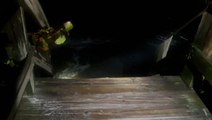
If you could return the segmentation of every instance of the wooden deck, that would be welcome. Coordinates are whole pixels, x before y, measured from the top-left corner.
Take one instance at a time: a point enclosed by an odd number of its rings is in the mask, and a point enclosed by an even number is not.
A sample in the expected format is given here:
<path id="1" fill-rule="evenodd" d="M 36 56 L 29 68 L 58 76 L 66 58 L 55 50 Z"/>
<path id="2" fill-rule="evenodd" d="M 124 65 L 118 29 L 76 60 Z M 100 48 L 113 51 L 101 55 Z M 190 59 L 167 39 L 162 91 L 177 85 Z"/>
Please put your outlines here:
<path id="1" fill-rule="evenodd" d="M 84 119 L 95 120 L 135 120 L 211 120 L 211 115 L 208 110 L 193 90 L 188 89 L 178 76 L 152 76 L 150 77 L 139 77 L 107 78 L 97 78 L 77 79 L 67 80 L 44 78 L 35 80 L 35 93 L 31 96 L 24 95 L 21 102 L 18 110 L 15 116 L 15 120 L 80 120 Z"/>

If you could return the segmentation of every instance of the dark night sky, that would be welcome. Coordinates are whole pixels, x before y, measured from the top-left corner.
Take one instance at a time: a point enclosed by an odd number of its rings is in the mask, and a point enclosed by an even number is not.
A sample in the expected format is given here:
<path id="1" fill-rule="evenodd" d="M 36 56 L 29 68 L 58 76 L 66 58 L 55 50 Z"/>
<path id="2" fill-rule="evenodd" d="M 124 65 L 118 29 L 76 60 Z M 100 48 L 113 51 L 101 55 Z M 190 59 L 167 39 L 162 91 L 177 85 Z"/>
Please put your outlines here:
<path id="1" fill-rule="evenodd" d="M 96 1 L 92 0 L 86 1 L 79 0 L 75 1 L 65 0 L 56 0 L 52 1 L 46 0 L 39 0 L 50 23 L 50 25 L 55 26 L 61 25 L 64 21 L 68 20 L 72 21 L 75 27 L 73 35 L 84 36 L 88 36 L 119 37 L 125 35 L 132 37 L 133 35 L 136 38 L 141 35 L 144 37 L 158 32 L 159 31 L 173 30 L 184 23 L 191 18 L 196 14 L 206 7 L 204 0 L 151 0 L 142 1 L 132 0 L 120 1 L 106 0 Z M 1 28 L 9 18 L 13 12 L 17 9 L 17 0 L 5 0 L 2 4 L 0 11 L 1 18 L 0 22 Z"/>
<path id="2" fill-rule="evenodd" d="M 67 20 L 71 20 L 75 27 L 73 31 L 75 35 L 81 36 L 102 37 L 109 37 L 121 39 L 126 38 L 136 38 L 134 39 L 142 38 L 146 36 L 150 36 L 164 31 L 173 31 L 180 26 L 190 19 L 203 9 L 205 8 L 205 1 L 201 0 L 161 0 L 141 1 L 133 0 L 122 1 L 118 2 L 118 1 L 107 0 L 101 1 L 72 1 L 62 0 L 58 1 L 40 0 L 41 4 L 48 19 L 49 19 L 50 25 L 55 26 L 59 25 Z"/>
<path id="3" fill-rule="evenodd" d="M 50 2 L 49 0 L 39 0 L 49 21 L 51 26 L 57 26 L 61 25 L 65 21 L 70 20 L 73 22 L 74 26 L 72 33 L 73 36 L 84 37 L 107 37 L 117 39 L 131 38 L 132 37 L 136 39 L 143 38 L 146 36 L 151 36 L 160 32 L 167 31 L 173 31 L 180 26 L 190 19 L 207 6 L 206 5 L 204 0 L 160 0 L 142 1 L 132 0 L 120 1 L 106 0 L 96 1 L 92 0 L 88 1 L 76 0 L 78 1 L 62 0 L 55 0 Z M 10 7 L 1 7 L 0 14 L 1 14 L 0 19 L 1 18 L 0 22 L 1 28 L 9 18 L 14 11 L 17 7 L 15 0 L 8 0 L 4 1 L 2 5 Z"/>

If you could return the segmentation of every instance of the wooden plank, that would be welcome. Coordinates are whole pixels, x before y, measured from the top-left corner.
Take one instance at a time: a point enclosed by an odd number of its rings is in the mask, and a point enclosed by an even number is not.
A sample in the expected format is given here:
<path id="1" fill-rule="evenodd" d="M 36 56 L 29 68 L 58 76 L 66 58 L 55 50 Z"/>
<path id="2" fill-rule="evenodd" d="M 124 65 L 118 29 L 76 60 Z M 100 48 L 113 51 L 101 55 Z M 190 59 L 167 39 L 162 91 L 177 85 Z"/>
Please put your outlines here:
<path id="1" fill-rule="evenodd" d="M 18 111 L 14 120 L 49 120 L 53 119 L 57 120 L 66 119 L 77 119 L 75 120 L 83 119 L 98 120 L 103 119 L 126 120 L 150 120 L 173 119 L 182 120 L 189 119 L 193 120 L 204 119 L 210 119 L 211 115 L 194 91 L 187 88 L 185 86 L 178 76 L 173 76 L 163 77 L 159 76 L 147 77 L 138 78 L 140 77 L 122 78 L 101 78 L 79 79 L 68 80 L 40 79 L 36 83 L 36 88 L 34 96 L 24 96 Z"/>
<path id="2" fill-rule="evenodd" d="M 40 93 L 41 94 L 34 94 L 32 98 L 28 97 L 25 96 L 26 99 L 23 99 L 23 102 L 29 102 L 29 103 L 34 101 L 35 102 L 45 102 L 46 100 L 50 103 L 56 101 L 56 103 L 62 103 L 67 101 L 70 102 L 96 102 L 94 103 L 101 102 L 105 102 L 105 100 L 110 103 L 110 99 L 114 101 L 113 102 L 117 101 L 118 102 L 143 102 L 172 102 L 177 99 L 181 101 L 188 101 L 190 102 L 199 100 L 197 96 L 191 91 L 175 91 L 177 92 L 170 91 L 172 92 L 164 91 L 160 91 L 158 92 L 128 92 L 114 93 L 94 94 L 82 94 L 74 93 L 70 94 L 70 92 L 66 94 L 60 95 L 62 94 L 59 94 L 55 97 L 51 94 L 48 95 Z M 35 99 L 38 98 L 40 99 Z"/>
<path id="3" fill-rule="evenodd" d="M 29 82 L 27 86 L 26 87 L 25 94 L 33 95 L 33 94 L 35 91 L 34 78 L 34 74 L 32 69 L 32 73 L 31 73 Z"/>
<path id="4" fill-rule="evenodd" d="M 212 64 L 212 15 L 210 12 L 206 11 L 205 11 L 203 15 L 197 31 L 194 42 L 192 43 L 192 47 L 191 58 L 192 62 L 194 65 L 198 70 L 205 78 L 206 81 L 207 79 L 211 86 L 212 84 Z M 209 3 L 208 10 L 211 9 L 212 9 L 211 5 L 212 3 Z"/>
<path id="5" fill-rule="evenodd" d="M 31 75 L 34 65 L 32 58 L 32 53 L 31 51 L 27 59 L 21 74 L 18 80 L 17 86 L 16 89 L 17 87 L 16 99 L 13 104 L 13 106 L 9 115 L 8 120 L 12 120 L 12 118 L 13 118 L 18 107 L 24 93 L 26 87 L 30 79 Z"/>
<path id="6" fill-rule="evenodd" d="M 55 117 L 59 117 L 60 114 L 62 119 L 65 115 L 67 119 L 69 116 L 70 118 L 73 117 L 80 119 L 85 119 L 85 118 L 97 120 L 100 119 L 105 119 L 124 118 L 159 118 L 171 118 L 189 117 L 201 117 L 202 115 L 203 114 L 198 114 L 198 112 L 192 114 L 186 111 L 186 109 L 177 108 L 173 108 L 159 109 L 161 108 L 156 109 L 152 110 L 154 109 L 133 108 L 125 109 L 116 108 L 118 109 L 102 109 L 94 110 L 86 109 L 79 111 L 73 110 L 75 111 L 66 111 L 60 112 L 56 110 L 52 111 L 47 111 L 42 113 L 38 113 L 30 114 L 32 115 L 26 114 L 22 116 L 27 117 L 28 115 L 29 120 L 31 115 L 31 118 L 36 117 L 43 116 Z M 61 116 L 64 115 L 63 117 Z M 46 117 L 42 117 L 44 118 Z"/>
<path id="7" fill-rule="evenodd" d="M 197 46 L 200 50 L 207 49 L 207 47 L 211 47 L 207 45 L 210 45 L 210 41 L 212 28 L 211 26 L 212 22 L 212 15 L 206 11 L 205 11 L 202 16 L 202 18 L 198 27 L 196 35 L 195 34 L 195 39 L 193 44 L 197 45 Z M 205 44 L 206 43 L 208 44 Z"/>
<path id="8" fill-rule="evenodd" d="M 172 41 L 173 35 L 172 35 L 169 37 L 161 43 L 158 49 L 157 61 L 156 59 L 157 63 L 158 62 L 166 57 L 169 49 L 170 47 L 170 45 Z"/>
<path id="9" fill-rule="evenodd" d="M 126 91 L 134 91 L 134 92 L 138 91 L 142 92 L 147 91 L 154 91 L 161 90 L 159 91 L 166 90 L 179 90 L 179 89 L 183 90 L 187 90 L 188 88 L 182 82 L 179 77 L 175 77 L 171 76 L 173 77 L 162 77 L 156 78 L 158 77 L 152 77 L 148 78 L 148 77 L 139 78 L 135 77 L 127 78 L 103 78 L 95 79 L 97 78 L 91 79 L 85 79 L 65 80 L 51 80 L 53 81 L 39 79 L 39 82 L 36 82 L 37 88 L 36 90 L 41 93 L 51 94 L 55 95 L 57 93 L 61 94 L 65 93 L 67 93 L 63 91 L 71 91 L 70 94 L 72 93 L 85 94 L 92 94 L 97 93 L 95 94 L 102 93 L 110 93 L 108 92 L 114 93 Z M 47 89 L 42 89 L 44 87 Z M 71 90 L 68 89 L 72 88 L 71 89 Z"/>
<path id="10" fill-rule="evenodd" d="M 24 9 L 25 10 L 32 15 L 37 22 L 40 26 L 41 27 L 49 27 L 49 24 L 45 14 L 43 10 L 41 4 L 40 6 L 39 0 L 18 0 L 21 7 L 22 6 Z"/>
<path id="11" fill-rule="evenodd" d="M 43 60 L 38 58 L 39 57 L 33 56 L 33 59 L 36 65 L 48 72 L 49 74 L 53 74 L 52 65 Z"/>
<path id="12" fill-rule="evenodd" d="M 35 91 L 34 78 L 34 74 L 33 69 L 31 75 L 30 80 L 30 84 L 32 92 L 33 94 Z"/>
<path id="13" fill-rule="evenodd" d="M 151 76 L 153 77 L 128 77 L 110 78 L 106 78 L 108 77 L 102 78 L 98 78 L 76 79 L 61 79 L 43 78 L 37 78 L 37 80 L 36 85 L 41 86 L 42 86 L 42 84 L 47 86 L 60 85 L 64 85 L 64 83 L 71 84 L 91 85 L 108 85 L 125 84 L 133 84 L 148 85 L 152 85 L 159 84 L 157 85 L 170 84 L 171 86 L 176 85 L 180 85 L 182 90 L 182 88 L 187 89 L 187 86 L 186 88 L 183 82 L 182 84 L 181 78 L 177 76 L 159 76 L 161 77 L 155 76 Z"/>
<path id="14" fill-rule="evenodd" d="M 205 78 L 206 81 L 207 79 L 211 86 L 212 84 L 212 66 L 211 62 L 206 59 L 205 58 L 204 56 L 198 48 L 194 45 L 192 47 L 193 51 L 191 57 L 191 61 L 192 63 Z"/>
<path id="15" fill-rule="evenodd" d="M 20 61 L 24 60 L 27 56 L 29 48 L 29 43 L 27 37 L 26 28 L 25 23 L 24 12 L 22 8 L 23 7 L 19 7 L 16 12 L 12 17 L 7 23 L 4 30 L 7 33 L 10 40 L 12 46 L 11 50 L 7 51 L 8 53 L 10 58 L 17 61 Z"/>

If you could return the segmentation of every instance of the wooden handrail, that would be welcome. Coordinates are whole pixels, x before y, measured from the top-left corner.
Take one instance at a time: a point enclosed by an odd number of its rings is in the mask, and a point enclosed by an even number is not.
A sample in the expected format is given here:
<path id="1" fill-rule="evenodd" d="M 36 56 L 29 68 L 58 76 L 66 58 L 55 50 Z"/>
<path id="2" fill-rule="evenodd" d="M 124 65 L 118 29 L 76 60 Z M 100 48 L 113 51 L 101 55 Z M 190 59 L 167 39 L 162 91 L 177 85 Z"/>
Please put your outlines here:
<path id="1" fill-rule="evenodd" d="M 30 50 L 26 59 L 26 61 L 22 70 L 21 74 L 18 79 L 18 82 L 16 86 L 16 98 L 11 109 L 11 111 L 8 117 L 8 120 L 13 120 L 13 118 L 16 112 L 21 100 L 25 90 L 29 82 L 30 84 L 31 91 L 34 91 L 34 79 L 33 70 L 35 65 L 36 65 L 43 68 L 43 69 L 52 74 L 52 69 L 51 65 L 42 60 L 35 56 L 35 52 L 36 50 L 34 48 L 30 49 Z"/>
<path id="2" fill-rule="evenodd" d="M 200 12 L 195 16 L 189 20 L 184 24 L 180 27 L 178 28 L 173 32 L 169 35 L 167 36 L 169 37 L 174 36 L 179 33 L 179 32 L 185 28 L 191 23 L 203 14 L 207 9 L 208 8 L 205 9 Z"/>
<path id="3" fill-rule="evenodd" d="M 33 70 L 34 64 L 32 57 L 33 55 L 33 51 L 30 51 L 28 54 L 27 58 L 20 76 L 18 79 L 18 82 L 16 86 L 16 98 L 11 109 L 11 111 L 9 115 L 8 120 L 13 120 L 13 118 L 16 112 L 16 108 L 17 109 L 23 95 L 26 87 L 29 81 Z"/>

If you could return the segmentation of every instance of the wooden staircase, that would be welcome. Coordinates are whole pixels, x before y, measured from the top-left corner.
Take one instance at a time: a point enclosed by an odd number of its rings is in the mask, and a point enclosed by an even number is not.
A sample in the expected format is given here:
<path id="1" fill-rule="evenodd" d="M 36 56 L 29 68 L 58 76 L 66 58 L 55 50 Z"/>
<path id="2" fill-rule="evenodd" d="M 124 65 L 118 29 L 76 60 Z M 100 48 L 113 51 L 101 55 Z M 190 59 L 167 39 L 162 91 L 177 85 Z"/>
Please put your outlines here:
<path id="1" fill-rule="evenodd" d="M 192 89 L 187 88 L 179 76 L 150 76 L 148 77 L 132 77 L 110 78 L 97 78 L 65 79 L 39 78 L 35 79 L 35 91 L 33 95 L 29 95 L 25 94 L 22 99 L 15 115 L 15 120 L 80 120 L 84 119 L 93 120 L 164 120 L 211 120 L 211 115 L 208 110 L 196 94 Z"/>

